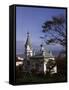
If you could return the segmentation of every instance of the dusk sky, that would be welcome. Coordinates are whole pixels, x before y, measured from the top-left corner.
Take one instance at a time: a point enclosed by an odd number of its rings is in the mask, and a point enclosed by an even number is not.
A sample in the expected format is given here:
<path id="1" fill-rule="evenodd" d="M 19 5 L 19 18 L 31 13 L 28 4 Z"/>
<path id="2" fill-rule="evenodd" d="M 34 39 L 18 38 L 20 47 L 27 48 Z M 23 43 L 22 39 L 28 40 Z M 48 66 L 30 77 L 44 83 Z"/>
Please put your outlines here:
<path id="1" fill-rule="evenodd" d="M 26 41 L 27 36 L 27 32 L 31 33 L 30 34 L 30 37 L 33 44 L 40 45 L 41 43 L 40 35 L 41 36 L 45 35 L 42 33 L 42 26 L 44 22 L 51 19 L 53 15 L 54 16 L 61 15 L 65 15 L 65 9 L 61 9 L 47 8 L 36 8 L 32 7 L 34 8 L 30 7 L 18 7 L 20 6 L 16 7 L 16 42 L 20 42 L 24 44 L 20 45 L 17 43 L 16 48 L 17 46 L 17 50 L 20 46 L 22 49 L 22 45 L 24 45 Z"/>

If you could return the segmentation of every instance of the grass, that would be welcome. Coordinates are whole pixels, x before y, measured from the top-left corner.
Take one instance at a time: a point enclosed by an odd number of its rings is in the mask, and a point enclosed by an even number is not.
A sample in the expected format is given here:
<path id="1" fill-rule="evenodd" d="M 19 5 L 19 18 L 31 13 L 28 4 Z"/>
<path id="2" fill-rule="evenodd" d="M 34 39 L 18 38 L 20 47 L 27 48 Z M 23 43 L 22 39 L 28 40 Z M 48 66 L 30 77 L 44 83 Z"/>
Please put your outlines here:
<path id="1" fill-rule="evenodd" d="M 58 74 L 51 75 L 47 74 L 46 75 L 38 74 L 40 75 L 26 73 L 22 72 L 19 72 L 17 75 L 16 79 L 16 83 L 50 83 L 61 82 L 65 82 L 66 80 L 65 76 Z"/>

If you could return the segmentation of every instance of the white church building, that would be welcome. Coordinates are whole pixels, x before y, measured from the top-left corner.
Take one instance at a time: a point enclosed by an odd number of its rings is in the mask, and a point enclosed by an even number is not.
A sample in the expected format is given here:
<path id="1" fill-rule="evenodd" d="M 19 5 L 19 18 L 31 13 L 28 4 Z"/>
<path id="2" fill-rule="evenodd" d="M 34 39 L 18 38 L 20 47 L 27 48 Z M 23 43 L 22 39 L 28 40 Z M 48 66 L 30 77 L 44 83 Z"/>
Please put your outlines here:
<path id="1" fill-rule="evenodd" d="M 31 42 L 29 33 L 27 33 L 27 39 L 25 45 L 25 59 L 22 61 L 24 62 L 23 69 L 25 72 L 31 72 L 33 70 L 37 73 L 42 73 L 46 74 L 48 72 L 51 74 L 57 73 L 57 68 L 55 58 L 52 54 L 51 52 L 46 51 L 46 50 L 43 45 L 43 44 L 40 45 L 40 49 L 38 53 L 36 55 L 36 51 L 34 55 L 32 47 L 32 42 Z"/>

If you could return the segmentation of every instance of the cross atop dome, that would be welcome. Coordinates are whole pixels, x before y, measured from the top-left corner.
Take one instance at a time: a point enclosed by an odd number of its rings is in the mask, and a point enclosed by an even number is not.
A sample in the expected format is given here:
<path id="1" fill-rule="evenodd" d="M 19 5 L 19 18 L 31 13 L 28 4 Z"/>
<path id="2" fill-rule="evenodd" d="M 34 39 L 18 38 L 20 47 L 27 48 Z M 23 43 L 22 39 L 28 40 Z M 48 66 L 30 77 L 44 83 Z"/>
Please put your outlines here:
<path id="1" fill-rule="evenodd" d="M 29 37 L 29 32 L 27 32 L 27 37 Z"/>

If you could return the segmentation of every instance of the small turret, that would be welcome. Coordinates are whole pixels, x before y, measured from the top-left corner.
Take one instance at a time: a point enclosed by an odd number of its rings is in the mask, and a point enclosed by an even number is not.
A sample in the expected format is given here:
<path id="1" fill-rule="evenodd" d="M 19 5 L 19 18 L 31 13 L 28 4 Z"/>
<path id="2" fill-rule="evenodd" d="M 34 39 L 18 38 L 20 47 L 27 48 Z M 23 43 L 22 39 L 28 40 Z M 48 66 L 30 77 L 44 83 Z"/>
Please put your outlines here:
<path id="1" fill-rule="evenodd" d="M 41 43 L 40 48 L 41 55 L 45 55 L 45 52 L 43 44 L 42 45 Z"/>

